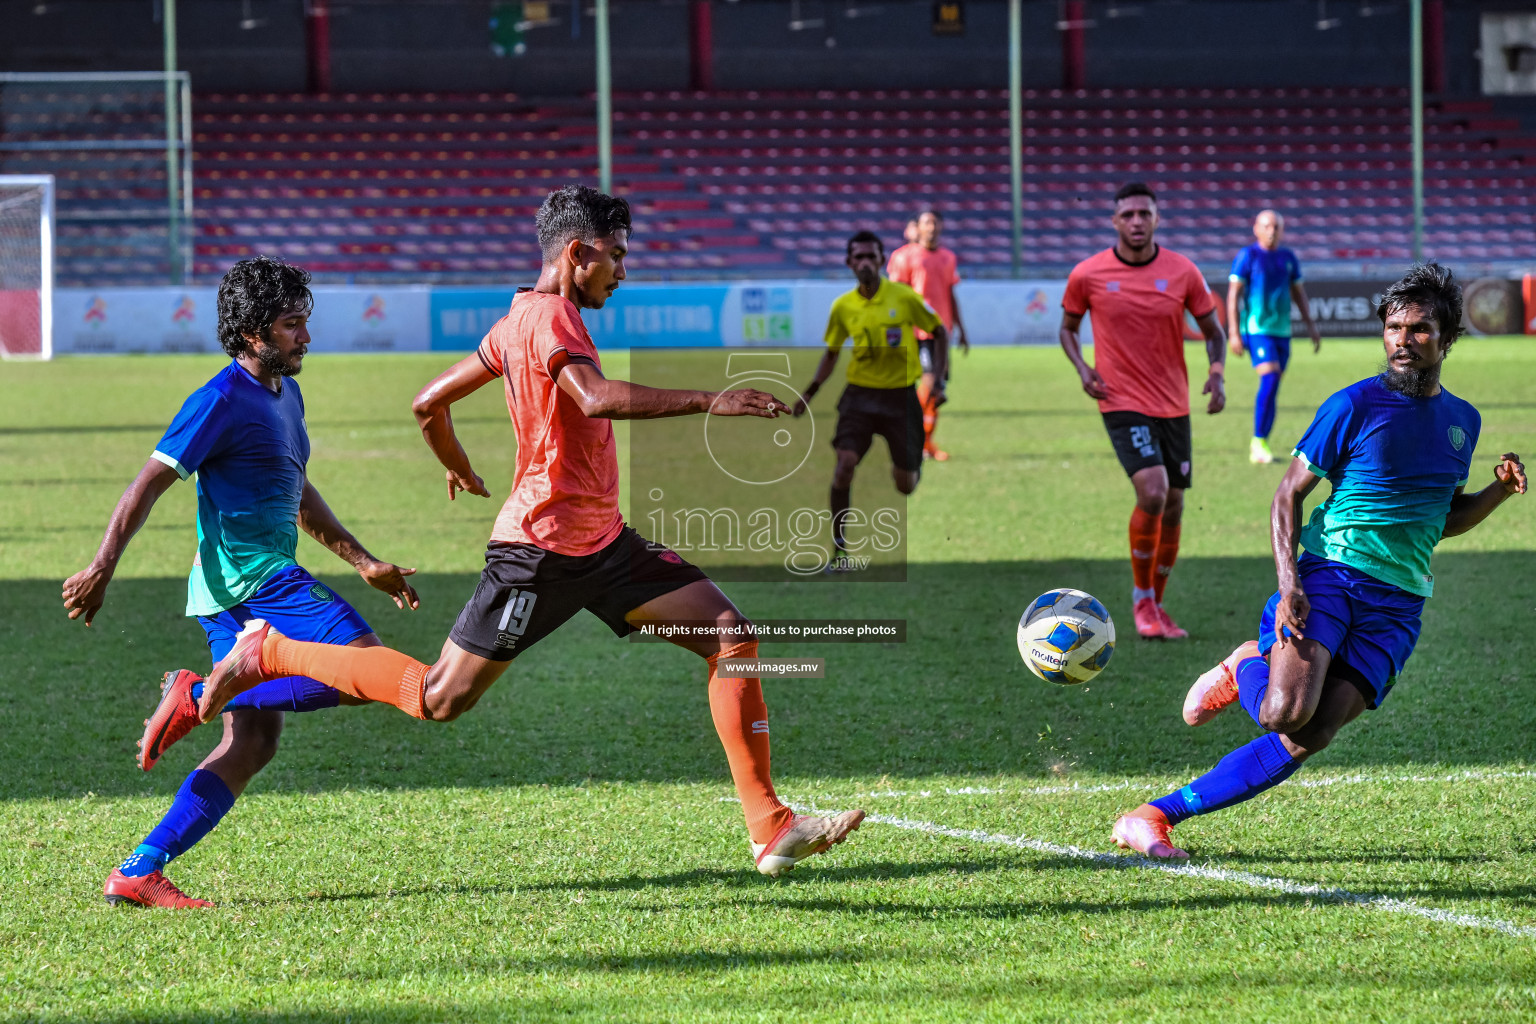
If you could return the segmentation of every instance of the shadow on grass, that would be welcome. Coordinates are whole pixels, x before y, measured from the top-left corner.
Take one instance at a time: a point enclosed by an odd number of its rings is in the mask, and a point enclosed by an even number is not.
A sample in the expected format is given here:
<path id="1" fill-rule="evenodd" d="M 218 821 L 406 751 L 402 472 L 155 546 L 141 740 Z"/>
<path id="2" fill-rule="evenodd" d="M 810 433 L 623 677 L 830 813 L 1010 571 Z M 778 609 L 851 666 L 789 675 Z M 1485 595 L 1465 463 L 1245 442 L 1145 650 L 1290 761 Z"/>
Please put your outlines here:
<path id="1" fill-rule="evenodd" d="M 1118 561 L 913 564 L 908 584 L 730 585 L 731 596 L 752 617 L 905 618 L 909 639 L 905 645 L 766 644 L 765 655 L 825 657 L 825 680 L 768 680 L 776 774 L 781 780 L 996 775 L 1069 781 L 1077 773 L 1176 777 L 1205 768 L 1258 731 L 1236 711 L 1197 731 L 1184 728 L 1177 717 L 1187 682 L 1251 634 L 1274 579 L 1268 559 L 1189 559 L 1181 560 L 1168 599 L 1194 638 L 1178 645 L 1122 637 L 1107 673 L 1088 687 L 1047 686 L 1026 672 L 1014 648 L 1015 619 L 1032 595 L 1067 583 L 1103 595 L 1125 626 L 1126 567 Z M 675 647 L 618 641 L 590 615 L 583 614 L 521 658 L 471 714 L 447 726 L 417 722 L 385 706 L 290 716 L 283 747 L 254 790 L 322 791 L 347 787 L 477 787 L 605 781 L 729 783 L 706 700 L 704 665 Z M 209 666 L 200 628 L 183 616 L 183 579 L 117 580 L 93 629 L 64 618 L 57 580 L 12 580 L 0 590 L 0 711 L 7 724 L 0 732 L 0 800 L 168 794 L 218 739 L 217 729 L 197 729 L 147 775 L 134 768 L 135 743 L 165 670 Z M 1384 709 L 1351 726 L 1308 770 L 1406 763 L 1468 765 L 1523 762 L 1536 721 L 1536 643 L 1529 628 L 1529 609 L 1536 606 L 1536 553 L 1445 553 L 1437 558 L 1439 596 L 1429 601 L 1418 651 Z M 401 614 L 354 577 L 326 579 L 367 616 L 386 642 L 427 661 L 435 657 L 476 577 L 467 574 L 417 576 L 425 604 L 418 614 Z"/>

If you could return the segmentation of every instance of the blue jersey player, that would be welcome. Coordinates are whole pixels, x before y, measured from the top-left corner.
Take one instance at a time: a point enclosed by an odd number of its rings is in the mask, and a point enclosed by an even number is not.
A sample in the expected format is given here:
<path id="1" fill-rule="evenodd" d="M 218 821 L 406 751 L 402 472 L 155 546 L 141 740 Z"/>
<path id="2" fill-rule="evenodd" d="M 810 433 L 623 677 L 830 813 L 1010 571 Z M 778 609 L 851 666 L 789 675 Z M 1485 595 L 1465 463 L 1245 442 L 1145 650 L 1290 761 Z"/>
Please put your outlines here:
<path id="1" fill-rule="evenodd" d="M 299 527 L 351 565 L 370 585 L 392 596 L 399 607 L 416 607 L 419 599 L 405 578 L 415 571 L 375 559 L 339 522 L 306 476 L 310 451 L 302 396 L 296 382 L 310 339 L 306 325 L 312 302 L 307 271 L 261 256 L 235 264 L 223 278 L 218 295 L 219 340 L 233 361 L 188 398 L 145 465 L 118 504 L 91 565 L 64 583 L 63 596 L 68 615 L 91 624 L 127 543 L 146 520 L 156 500 L 177 480 L 196 476 L 198 548 L 189 579 L 187 612 L 203 625 L 214 663 L 226 655 L 247 618 L 280 619 L 285 627 L 318 642 L 374 647 L 381 643 L 358 613 L 294 561 Z M 161 873 L 165 864 L 200 841 L 230 809 L 249 781 L 274 755 L 286 711 L 304 711 L 365 702 L 305 678 L 289 677 L 262 684 L 225 705 L 222 741 L 185 780 L 163 819 L 107 880 L 103 893 L 109 902 L 162 907 L 207 907 L 213 904 L 186 896 Z M 166 674 L 161 700 L 140 743 L 139 765 L 147 771 L 168 747 L 197 725 L 202 677 L 182 670 Z"/>
<path id="2" fill-rule="evenodd" d="M 1494 466 L 1492 482 L 1474 493 L 1465 493 L 1481 425 L 1478 411 L 1440 386 L 1441 366 L 1462 324 L 1462 293 L 1449 271 L 1434 263 L 1418 265 L 1384 292 L 1376 311 L 1383 323 L 1386 361 L 1379 375 L 1351 385 L 1328 398 L 1295 448 L 1293 461 L 1273 500 L 1270 525 L 1279 586 L 1262 611 L 1258 640 L 1250 640 L 1197 680 L 1185 699 L 1185 722 L 1198 726 L 1238 702 L 1266 733 L 1225 756 L 1212 771 L 1118 819 L 1113 832 L 1116 843 L 1152 857 L 1188 857 L 1171 842 L 1169 828 L 1186 818 L 1240 803 L 1283 781 L 1363 711 L 1381 706 L 1418 641 L 1422 605 L 1432 592 L 1431 553 L 1441 538 L 1471 531 L 1509 497 L 1527 491 L 1526 472 L 1517 455 L 1506 452 Z M 1334 490 L 1303 527 L 1299 520 L 1304 499 L 1325 476 Z"/>
<path id="3" fill-rule="evenodd" d="M 1289 363 L 1292 328 L 1291 313 L 1293 300 L 1305 322 L 1316 353 L 1320 347 L 1320 336 L 1310 311 L 1299 262 L 1293 251 L 1279 246 L 1284 230 L 1283 218 L 1276 211 L 1267 209 L 1259 213 L 1252 228 L 1257 241 L 1241 250 L 1234 260 L 1229 277 L 1228 322 L 1233 328 L 1230 346 L 1234 356 L 1248 350 L 1259 380 L 1249 461 L 1266 465 L 1274 460 L 1267 441 L 1274 425 L 1280 381 Z"/>

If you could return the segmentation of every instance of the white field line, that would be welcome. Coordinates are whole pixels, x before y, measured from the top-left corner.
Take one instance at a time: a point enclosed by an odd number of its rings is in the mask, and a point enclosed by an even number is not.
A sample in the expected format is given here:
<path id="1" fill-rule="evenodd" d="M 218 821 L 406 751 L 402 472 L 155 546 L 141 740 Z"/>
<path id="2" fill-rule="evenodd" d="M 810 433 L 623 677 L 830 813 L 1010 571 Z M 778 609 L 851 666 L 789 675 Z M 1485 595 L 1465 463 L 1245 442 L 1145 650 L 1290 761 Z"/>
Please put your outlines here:
<path id="1" fill-rule="evenodd" d="M 893 798 L 914 799 L 954 796 L 1013 795 L 1097 794 L 1137 789 L 1157 789 L 1160 783 L 1141 780 L 1124 780 L 1119 782 L 1090 785 L 1072 784 L 1048 785 L 1010 789 L 975 786 L 918 790 L 887 790 L 858 793 L 846 799 L 857 801 L 871 799 Z M 1469 770 L 1441 776 L 1352 774 L 1345 776 L 1304 777 L 1288 781 L 1285 788 L 1312 788 L 1375 783 L 1437 783 L 1536 778 L 1536 770 Z"/>
<path id="2" fill-rule="evenodd" d="M 1155 860 L 1139 856 L 1100 852 L 1021 836 L 1015 837 L 974 830 L 953 829 L 932 823 L 870 813 L 865 820 L 901 829 L 976 842 L 1001 845 L 1080 860 L 1108 868 L 1151 870 L 1173 875 L 1242 885 L 1294 895 L 1310 896 L 1320 901 L 1354 905 L 1390 913 L 1414 915 L 1431 921 L 1465 927 L 1496 931 L 1520 938 L 1536 938 L 1536 928 L 1498 919 L 1428 907 L 1411 902 L 1378 895 L 1363 894 L 1240 871 Z M 838 812 L 796 806 L 797 811 L 830 816 Z"/>

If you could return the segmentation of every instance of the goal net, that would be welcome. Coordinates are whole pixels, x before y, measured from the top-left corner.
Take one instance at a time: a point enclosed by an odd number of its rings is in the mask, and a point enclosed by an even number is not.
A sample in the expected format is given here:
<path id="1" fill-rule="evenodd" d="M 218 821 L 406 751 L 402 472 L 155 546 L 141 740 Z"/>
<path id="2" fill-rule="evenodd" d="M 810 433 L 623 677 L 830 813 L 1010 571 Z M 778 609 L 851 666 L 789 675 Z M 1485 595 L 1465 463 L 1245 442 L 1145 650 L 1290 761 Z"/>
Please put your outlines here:
<path id="1" fill-rule="evenodd" d="M 46 175 L 0 175 L 0 356 L 8 358 L 50 358 L 52 353 L 52 318 L 54 178 Z"/>

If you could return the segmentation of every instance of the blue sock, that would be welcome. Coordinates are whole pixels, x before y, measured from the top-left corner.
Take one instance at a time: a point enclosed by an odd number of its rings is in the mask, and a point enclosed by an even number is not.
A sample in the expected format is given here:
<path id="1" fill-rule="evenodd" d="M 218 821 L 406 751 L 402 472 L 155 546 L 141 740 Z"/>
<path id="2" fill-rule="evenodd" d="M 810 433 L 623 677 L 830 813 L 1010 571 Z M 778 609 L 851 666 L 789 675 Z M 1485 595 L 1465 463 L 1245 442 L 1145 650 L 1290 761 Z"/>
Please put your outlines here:
<path id="1" fill-rule="evenodd" d="M 1270 668 L 1268 662 L 1262 657 L 1247 658 L 1239 664 L 1236 674 L 1240 704 L 1256 723 L 1262 725 L 1259 719 L 1259 711 L 1266 695 L 1270 679 Z"/>
<path id="2" fill-rule="evenodd" d="M 1279 372 L 1260 375 L 1254 417 L 1254 436 L 1267 439 L 1272 431 L 1277 411 L 1277 399 L 1281 378 Z"/>
<path id="3" fill-rule="evenodd" d="M 225 705 L 225 710 L 249 709 L 303 712 L 333 708 L 339 705 L 340 691 L 307 677 L 290 676 L 264 682 L 236 696 Z M 192 693 L 193 699 L 201 699 L 203 683 L 193 684 Z"/>
<path id="4" fill-rule="evenodd" d="M 1290 755 L 1277 734 L 1268 733 L 1227 754 L 1212 770 L 1179 790 L 1149 802 L 1165 814 L 1171 825 L 1196 814 L 1209 813 L 1250 799 L 1290 777 L 1301 763 Z"/>
<path id="5" fill-rule="evenodd" d="M 171 857 L 165 851 L 147 844 L 140 844 L 118 868 L 123 875 L 130 877 L 141 877 L 162 869 Z"/>
<path id="6" fill-rule="evenodd" d="M 148 834 L 139 850 L 148 847 L 165 855 L 158 867 L 184 853 L 207 835 L 230 810 L 236 799 L 223 780 L 211 771 L 199 768 L 190 774 L 177 792 L 170 808 L 157 826 Z"/>

